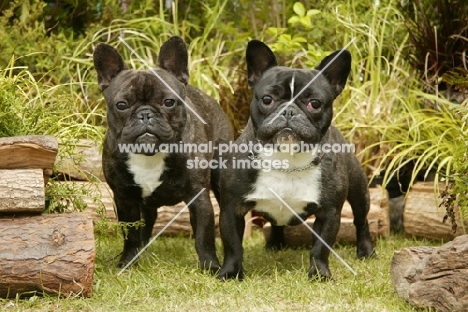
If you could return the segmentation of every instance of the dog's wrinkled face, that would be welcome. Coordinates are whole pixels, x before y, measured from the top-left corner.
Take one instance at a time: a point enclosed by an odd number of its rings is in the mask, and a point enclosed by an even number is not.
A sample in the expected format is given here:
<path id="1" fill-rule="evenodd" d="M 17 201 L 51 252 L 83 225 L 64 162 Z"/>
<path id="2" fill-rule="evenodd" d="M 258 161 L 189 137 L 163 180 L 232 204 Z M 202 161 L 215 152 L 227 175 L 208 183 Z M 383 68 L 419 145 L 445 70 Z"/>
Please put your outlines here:
<path id="1" fill-rule="evenodd" d="M 257 130 L 257 138 L 263 142 L 272 143 L 278 143 L 282 140 L 289 140 L 281 134 L 297 136 L 293 140 L 303 141 L 309 143 L 315 143 L 319 141 L 330 125 L 332 118 L 332 103 L 334 99 L 334 95 L 328 88 L 319 86 L 328 84 L 325 77 L 316 77 L 315 81 L 295 99 L 293 98 L 316 76 L 318 71 L 293 69 L 277 66 L 265 72 L 261 80 L 254 87 L 254 99 L 251 106 L 251 115 Z M 288 128 L 292 131 L 281 131 Z"/>
<path id="2" fill-rule="evenodd" d="M 108 108 L 107 113 L 108 119 L 112 121 L 108 126 L 116 135 L 118 143 L 149 143 L 154 144 L 179 142 L 187 117 L 184 104 L 176 96 L 173 92 L 169 89 L 150 71 L 127 70 L 122 72 L 114 79 L 112 83 L 104 92 Z M 172 76 L 161 70 L 157 70 L 160 76 L 184 99 L 185 86 Z"/>
<path id="3" fill-rule="evenodd" d="M 333 101 L 341 92 L 344 87 L 350 70 L 351 60 L 349 52 L 345 51 L 338 51 L 325 58 L 316 69 L 311 70 L 303 69 L 295 69 L 278 66 L 274 54 L 266 45 L 259 41 L 251 41 L 247 49 L 247 62 L 249 82 L 254 92 L 254 96 L 251 106 L 251 116 L 258 140 L 264 143 L 281 144 L 282 142 L 293 143 L 303 142 L 308 143 L 319 143 L 330 126 L 333 116 Z M 330 61 L 337 56 L 335 60 Z"/>
<path id="4" fill-rule="evenodd" d="M 98 83 L 104 95 L 107 105 L 108 135 L 113 137 L 112 144 L 154 144 L 156 148 L 160 143 L 171 143 L 180 141 L 185 126 L 187 122 L 187 114 L 185 105 L 181 99 L 185 99 L 186 87 L 188 80 L 188 70 L 187 66 L 188 58 L 185 43 L 179 38 L 173 37 L 162 46 L 158 60 L 159 67 L 154 70 L 136 70 L 128 69 L 119 53 L 113 47 L 102 43 L 97 46 L 94 53 L 94 62 L 98 77 Z M 157 75 L 163 79 L 166 84 L 157 77 Z"/>

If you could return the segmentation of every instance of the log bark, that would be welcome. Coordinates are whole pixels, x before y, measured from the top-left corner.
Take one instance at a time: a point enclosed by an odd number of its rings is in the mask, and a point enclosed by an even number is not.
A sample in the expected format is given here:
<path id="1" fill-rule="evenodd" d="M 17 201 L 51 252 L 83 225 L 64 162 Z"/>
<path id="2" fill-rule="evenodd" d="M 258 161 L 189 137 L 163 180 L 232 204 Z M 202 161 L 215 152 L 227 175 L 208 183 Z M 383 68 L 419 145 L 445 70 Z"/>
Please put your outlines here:
<path id="1" fill-rule="evenodd" d="M 79 296 L 90 297 L 92 293 L 93 275 L 96 255 L 92 221 L 86 213 L 71 213 L 69 214 L 47 215 L 17 218 L 0 218 L 0 235 L 2 242 L 0 246 L 0 297 L 14 298 L 18 294 L 30 295 L 36 292 L 44 292 L 50 294 L 57 294 L 64 297 Z"/>
<path id="2" fill-rule="evenodd" d="M 369 223 L 369 228 L 372 240 L 375 242 L 378 237 L 388 237 L 390 233 L 388 209 L 388 203 L 385 194 L 380 187 L 370 189 L 370 199 L 371 204 L 367 219 Z M 312 244 L 313 235 L 305 225 L 301 224 L 296 226 L 286 226 L 284 230 L 285 244 L 290 247 L 301 247 L 305 246 L 310 247 Z M 345 202 L 341 216 L 341 223 L 339 232 L 337 236 L 337 242 L 347 242 L 356 243 L 356 231 L 353 222 L 353 215 L 349 203 Z M 268 239 L 271 231 L 271 227 L 270 223 L 266 223 L 263 228 L 265 238 Z M 312 228 L 315 218 L 313 215 L 305 221 Z"/>
<path id="3" fill-rule="evenodd" d="M 405 207 L 403 215 L 403 224 L 405 233 L 412 236 L 424 238 L 450 240 L 457 236 L 464 234 L 464 227 L 458 216 L 457 220 L 458 226 L 456 232 L 453 232 L 450 222 L 443 223 L 443 219 L 446 212 L 444 208 L 439 206 L 441 200 L 434 191 L 434 182 L 417 182 L 411 189 L 406 199 Z M 445 185 L 441 183 L 438 189 L 445 189 Z"/>
<path id="4" fill-rule="evenodd" d="M 43 173 L 43 169 L 18 169 L 16 170 L 0 170 L 0 213 L 7 213 L 11 214 L 20 213 L 42 213 L 45 206 L 45 194 Z"/>
<path id="5" fill-rule="evenodd" d="M 400 251 L 395 252 L 391 264 L 390 272 L 395 290 L 398 296 L 406 300 L 415 307 L 422 308 L 432 308 L 438 311 L 468 311 L 468 235 L 463 235 L 456 238 L 452 241 L 439 247 L 418 247 L 406 248 Z"/>
<path id="6" fill-rule="evenodd" d="M 44 182 L 47 183 L 48 179 L 52 173 L 52 169 L 54 165 L 56 156 L 58 152 L 58 143 L 55 137 L 51 136 L 31 135 L 29 136 L 21 136 L 0 138 L 0 169 L 42 169 L 44 172 Z"/>

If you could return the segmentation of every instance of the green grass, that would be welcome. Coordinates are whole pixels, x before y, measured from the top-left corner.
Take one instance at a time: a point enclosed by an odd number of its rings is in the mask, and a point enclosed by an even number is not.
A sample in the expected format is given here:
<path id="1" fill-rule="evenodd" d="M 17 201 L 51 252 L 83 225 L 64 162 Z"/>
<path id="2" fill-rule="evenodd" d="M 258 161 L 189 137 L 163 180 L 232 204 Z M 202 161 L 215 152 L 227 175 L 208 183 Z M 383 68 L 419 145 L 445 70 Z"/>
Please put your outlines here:
<path id="1" fill-rule="evenodd" d="M 306 249 L 266 252 L 263 248 L 264 241 L 261 232 L 256 230 L 244 243 L 245 251 L 244 256 L 245 278 L 243 282 L 234 281 L 220 282 L 211 275 L 197 270 L 197 260 L 192 239 L 183 237 L 170 238 L 164 237 L 159 239 L 141 256 L 137 265 L 130 268 L 121 275 L 117 277 L 118 270 L 115 266 L 115 261 L 110 260 L 120 252 L 122 238 L 99 235 L 96 236 L 97 254 L 92 298 L 58 298 L 54 296 L 35 296 L 28 299 L 0 300 L 0 310 L 19 311 L 341 311 L 418 311 L 395 295 L 389 273 L 390 264 L 393 252 L 405 247 L 421 245 L 430 245 L 435 243 L 396 236 L 379 240 L 376 245 L 379 258 L 365 261 L 355 259 L 355 247 L 350 245 L 337 246 L 336 250 L 359 275 L 354 276 L 335 257 L 331 256 L 330 265 L 335 280 L 328 282 L 317 282 L 308 279 L 306 272 L 309 265 L 309 253 Z"/>

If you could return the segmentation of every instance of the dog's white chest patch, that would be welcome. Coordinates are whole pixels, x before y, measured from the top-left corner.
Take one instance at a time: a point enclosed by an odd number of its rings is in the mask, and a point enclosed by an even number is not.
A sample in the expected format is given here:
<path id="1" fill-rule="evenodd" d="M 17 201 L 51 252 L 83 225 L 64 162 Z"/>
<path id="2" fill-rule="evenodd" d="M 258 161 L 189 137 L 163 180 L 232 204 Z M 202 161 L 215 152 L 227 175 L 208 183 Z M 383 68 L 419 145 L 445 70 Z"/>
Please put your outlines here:
<path id="1" fill-rule="evenodd" d="M 287 225 L 294 215 L 290 208 L 298 214 L 303 213 L 308 203 L 320 204 L 321 186 L 321 168 L 318 164 L 317 166 L 307 170 L 292 172 L 283 172 L 273 170 L 269 172 L 260 171 L 253 191 L 244 198 L 248 201 L 255 201 L 256 203 L 254 210 L 267 213 L 275 219 L 277 225 Z M 270 189 L 271 187 L 288 205 L 290 207 L 285 206 L 275 195 Z"/>
<path id="2" fill-rule="evenodd" d="M 162 174 L 165 169 L 165 165 L 164 158 L 169 154 L 165 153 L 158 153 L 154 155 L 150 156 L 146 156 L 146 155 L 129 153 L 127 164 L 129 171 L 133 174 L 135 183 L 139 185 L 142 189 L 142 196 L 146 197 L 152 194 L 154 190 L 162 184 L 160 178 Z"/>

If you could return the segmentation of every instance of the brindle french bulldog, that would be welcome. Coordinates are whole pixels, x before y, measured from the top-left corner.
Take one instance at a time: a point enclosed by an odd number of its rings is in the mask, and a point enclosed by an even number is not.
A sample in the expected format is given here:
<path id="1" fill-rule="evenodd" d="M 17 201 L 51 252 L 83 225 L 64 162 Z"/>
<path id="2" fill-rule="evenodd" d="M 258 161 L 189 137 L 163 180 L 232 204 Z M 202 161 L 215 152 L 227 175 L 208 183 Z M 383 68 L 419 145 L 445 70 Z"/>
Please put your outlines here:
<path id="1" fill-rule="evenodd" d="M 172 37 L 161 46 L 157 69 L 151 70 L 138 70 L 128 69 L 121 55 L 110 45 L 102 43 L 98 44 L 94 52 L 94 63 L 98 78 L 98 83 L 107 104 L 107 116 L 108 128 L 105 138 L 103 150 L 103 169 L 106 180 L 113 192 L 119 222 L 134 222 L 144 219 L 144 226 L 140 228 L 129 227 L 125 236 L 123 251 L 117 266 L 123 266 L 133 259 L 141 246 L 149 241 L 157 215 L 157 208 L 166 205 L 174 205 L 182 201 L 189 203 L 202 189 L 207 188 L 189 206 L 191 223 L 193 230 L 200 268 L 215 271 L 219 270 L 219 262 L 215 250 L 214 214 L 209 194 L 210 186 L 219 200 L 219 172 L 217 168 L 188 168 L 187 163 L 196 158 L 200 160 L 210 160 L 217 157 L 217 150 L 213 147 L 211 151 L 199 152 L 197 150 L 167 151 L 168 144 L 205 144 L 209 142 L 215 147 L 220 143 L 232 140 L 233 134 L 229 121 L 217 102 L 193 86 L 189 85 L 188 56 L 186 45 L 180 37 Z"/>

